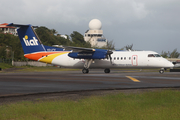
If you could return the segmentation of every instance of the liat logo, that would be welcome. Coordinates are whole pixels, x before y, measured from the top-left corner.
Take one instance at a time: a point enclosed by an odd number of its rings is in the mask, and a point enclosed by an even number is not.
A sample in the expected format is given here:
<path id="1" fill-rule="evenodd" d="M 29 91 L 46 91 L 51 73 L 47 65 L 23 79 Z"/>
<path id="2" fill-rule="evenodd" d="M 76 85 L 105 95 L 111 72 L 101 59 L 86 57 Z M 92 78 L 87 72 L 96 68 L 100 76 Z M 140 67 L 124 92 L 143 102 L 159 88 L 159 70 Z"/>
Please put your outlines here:
<path id="1" fill-rule="evenodd" d="M 37 40 L 38 41 L 34 36 L 33 39 L 29 40 L 28 41 L 28 36 L 26 34 L 25 37 L 23 39 L 26 46 L 37 46 L 38 44 Z"/>

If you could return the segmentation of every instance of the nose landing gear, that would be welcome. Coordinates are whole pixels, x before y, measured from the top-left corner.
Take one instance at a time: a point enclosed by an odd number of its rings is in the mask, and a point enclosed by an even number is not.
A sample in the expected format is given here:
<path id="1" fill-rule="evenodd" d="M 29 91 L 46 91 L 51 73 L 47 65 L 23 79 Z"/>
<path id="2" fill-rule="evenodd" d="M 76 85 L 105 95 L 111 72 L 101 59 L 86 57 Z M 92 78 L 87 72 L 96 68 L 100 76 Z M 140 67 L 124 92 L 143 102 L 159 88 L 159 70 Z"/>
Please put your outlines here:
<path id="1" fill-rule="evenodd" d="M 161 74 L 165 73 L 163 72 L 166 71 L 166 68 L 161 68 L 159 71 L 160 75 Z"/>
<path id="2" fill-rule="evenodd" d="M 164 73 L 164 70 L 159 70 L 159 73 L 162 74 Z"/>

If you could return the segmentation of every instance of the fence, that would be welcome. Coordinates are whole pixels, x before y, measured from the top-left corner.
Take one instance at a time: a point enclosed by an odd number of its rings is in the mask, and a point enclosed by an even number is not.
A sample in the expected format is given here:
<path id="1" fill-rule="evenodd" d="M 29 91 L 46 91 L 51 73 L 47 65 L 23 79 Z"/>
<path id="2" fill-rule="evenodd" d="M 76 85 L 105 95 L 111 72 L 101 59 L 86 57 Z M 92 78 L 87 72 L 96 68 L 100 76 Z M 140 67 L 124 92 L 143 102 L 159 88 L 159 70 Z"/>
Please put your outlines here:
<path id="1" fill-rule="evenodd" d="M 13 62 L 13 66 L 28 66 L 26 65 L 35 66 L 40 66 L 38 67 L 43 66 L 52 66 L 52 65 L 40 62 L 36 61 L 27 61 L 21 62 L 23 61 L 16 61 L 18 62 Z"/>
<path id="2" fill-rule="evenodd" d="M 14 66 L 28 66 L 26 65 L 33 66 L 53 66 L 50 64 L 48 64 L 36 61 L 12 61 L 12 59 L 6 59 L 0 58 L 0 63 L 6 63 L 10 64 Z"/>
<path id="3" fill-rule="evenodd" d="M 0 58 L 0 63 L 7 63 L 11 64 L 12 63 L 12 59 L 8 59 Z"/>

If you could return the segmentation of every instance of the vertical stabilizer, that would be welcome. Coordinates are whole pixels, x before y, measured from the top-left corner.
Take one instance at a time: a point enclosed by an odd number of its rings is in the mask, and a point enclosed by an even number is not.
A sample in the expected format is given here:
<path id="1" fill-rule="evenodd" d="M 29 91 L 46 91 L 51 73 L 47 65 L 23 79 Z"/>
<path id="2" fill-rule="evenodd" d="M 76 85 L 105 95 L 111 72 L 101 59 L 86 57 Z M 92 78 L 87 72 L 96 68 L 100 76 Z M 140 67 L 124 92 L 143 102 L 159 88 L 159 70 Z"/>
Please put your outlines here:
<path id="1" fill-rule="evenodd" d="M 24 54 L 27 54 L 39 52 L 45 52 L 46 50 L 38 37 L 33 28 L 33 26 L 29 25 L 24 25 L 14 24 L 12 23 L 7 26 L 13 26 L 18 27 L 20 28 L 16 31 L 18 31 L 18 35 L 22 46 L 24 51 Z"/>

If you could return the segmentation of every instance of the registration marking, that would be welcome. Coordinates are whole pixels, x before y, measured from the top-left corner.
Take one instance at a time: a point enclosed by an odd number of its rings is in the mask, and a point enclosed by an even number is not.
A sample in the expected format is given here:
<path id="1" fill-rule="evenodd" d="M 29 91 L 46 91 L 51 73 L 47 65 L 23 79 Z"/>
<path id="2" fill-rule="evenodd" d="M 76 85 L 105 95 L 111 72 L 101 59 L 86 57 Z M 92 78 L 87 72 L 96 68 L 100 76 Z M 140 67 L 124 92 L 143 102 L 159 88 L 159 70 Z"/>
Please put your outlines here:
<path id="1" fill-rule="evenodd" d="M 134 78 L 130 76 L 125 76 L 135 82 L 141 82 L 135 78 Z"/>

